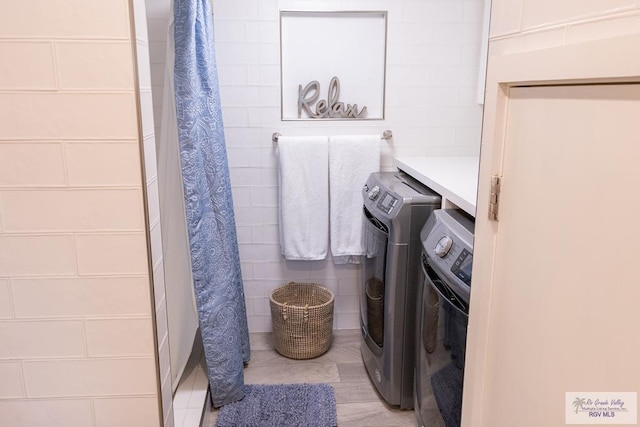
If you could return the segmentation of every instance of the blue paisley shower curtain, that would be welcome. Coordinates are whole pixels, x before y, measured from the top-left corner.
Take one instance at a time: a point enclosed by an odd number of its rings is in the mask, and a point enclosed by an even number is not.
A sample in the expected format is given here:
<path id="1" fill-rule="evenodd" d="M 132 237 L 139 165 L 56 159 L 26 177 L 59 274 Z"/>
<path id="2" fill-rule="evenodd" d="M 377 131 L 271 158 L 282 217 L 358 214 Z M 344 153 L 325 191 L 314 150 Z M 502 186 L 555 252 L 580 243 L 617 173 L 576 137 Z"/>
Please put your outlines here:
<path id="1" fill-rule="evenodd" d="M 213 403 L 216 408 L 244 397 L 243 363 L 249 361 L 250 353 L 246 312 L 225 143 L 215 58 L 212 9 L 208 0 L 174 0 L 175 55 L 174 78 L 179 147 L 182 169 L 186 215 L 197 309 Z"/>

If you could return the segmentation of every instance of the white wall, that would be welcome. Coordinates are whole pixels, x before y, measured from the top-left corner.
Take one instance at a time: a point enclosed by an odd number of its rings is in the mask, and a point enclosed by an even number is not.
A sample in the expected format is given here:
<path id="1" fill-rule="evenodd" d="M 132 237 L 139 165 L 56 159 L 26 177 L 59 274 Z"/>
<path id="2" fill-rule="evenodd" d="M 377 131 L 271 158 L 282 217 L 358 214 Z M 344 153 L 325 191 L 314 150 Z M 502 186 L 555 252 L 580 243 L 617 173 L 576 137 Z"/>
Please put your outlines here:
<path id="1" fill-rule="evenodd" d="M 334 266 L 330 260 L 313 262 L 287 262 L 281 259 L 278 238 L 277 176 L 276 159 L 270 136 L 276 131 L 286 135 L 378 133 L 390 128 L 394 134 L 393 142 L 382 142 L 382 168 L 391 170 L 393 156 L 450 155 L 478 155 L 482 108 L 475 102 L 483 2 L 479 0 L 416 1 L 412 0 L 348 0 L 302 1 L 270 0 L 214 0 L 217 55 L 227 143 L 250 328 L 251 332 L 271 330 L 268 297 L 272 289 L 290 280 L 314 281 L 325 284 L 336 293 L 336 328 L 358 328 L 358 266 Z M 361 122 L 280 122 L 279 14 L 281 10 L 388 10 L 387 82 L 386 91 L 386 120 Z M 156 116 L 159 120 L 164 64 L 164 48 L 169 12 L 168 0 L 147 0 L 152 79 Z"/>
<path id="2" fill-rule="evenodd" d="M 170 349 L 165 286 L 164 263 L 160 217 L 160 207 L 156 150 L 156 141 L 150 69 L 148 31 L 145 4 L 145 0 L 132 0 L 133 8 L 133 21 L 136 40 L 136 52 L 139 100 L 141 138 L 143 142 L 142 151 L 144 168 L 143 170 L 146 190 L 148 242 L 151 253 L 151 265 L 153 281 L 153 289 L 155 313 L 155 326 L 162 415 L 164 422 L 164 427 L 172 427 L 174 423 L 172 399 L 172 379 L 170 357 Z"/>

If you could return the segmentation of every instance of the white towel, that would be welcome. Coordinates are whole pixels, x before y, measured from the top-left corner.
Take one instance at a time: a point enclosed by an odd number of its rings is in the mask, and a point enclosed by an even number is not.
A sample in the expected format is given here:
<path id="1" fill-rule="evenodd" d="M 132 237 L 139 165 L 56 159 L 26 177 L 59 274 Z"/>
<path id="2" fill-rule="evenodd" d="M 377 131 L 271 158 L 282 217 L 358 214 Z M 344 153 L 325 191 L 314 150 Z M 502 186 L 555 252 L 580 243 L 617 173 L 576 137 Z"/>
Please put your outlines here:
<path id="1" fill-rule="evenodd" d="M 362 210 L 363 202 L 361 194 L 362 188 L 371 173 L 379 171 L 380 165 L 380 135 L 356 135 L 352 136 L 338 136 L 330 137 L 329 150 L 330 212 L 330 228 L 331 252 L 335 264 L 360 263 L 360 256 L 365 254 L 362 239 Z"/>
<path id="2" fill-rule="evenodd" d="M 288 137 L 280 136 L 278 142 L 280 193 L 280 232 L 281 252 L 287 260 L 321 260 L 326 258 L 328 250 L 328 212 L 329 208 L 328 191 L 328 137 Z"/>

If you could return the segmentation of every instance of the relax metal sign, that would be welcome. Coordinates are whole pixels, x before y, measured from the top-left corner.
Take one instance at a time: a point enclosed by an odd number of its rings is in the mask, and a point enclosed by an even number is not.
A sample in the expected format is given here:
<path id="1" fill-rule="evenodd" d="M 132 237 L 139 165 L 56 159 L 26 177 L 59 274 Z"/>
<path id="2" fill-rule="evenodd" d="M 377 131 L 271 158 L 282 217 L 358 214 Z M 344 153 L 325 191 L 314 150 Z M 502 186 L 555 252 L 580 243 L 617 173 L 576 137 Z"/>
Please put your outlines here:
<path id="1" fill-rule="evenodd" d="M 301 118 L 303 110 L 310 118 L 318 119 L 327 118 L 341 118 L 356 119 L 366 117 L 367 111 L 367 107 L 364 105 L 360 111 L 357 104 L 345 104 L 339 101 L 340 89 L 340 83 L 338 77 L 334 76 L 330 82 L 326 99 L 317 100 L 320 96 L 320 83 L 315 80 L 308 83 L 304 88 L 300 84 L 298 87 L 298 99 L 297 108 L 298 118 Z M 313 108 L 315 103 L 315 109 Z"/>

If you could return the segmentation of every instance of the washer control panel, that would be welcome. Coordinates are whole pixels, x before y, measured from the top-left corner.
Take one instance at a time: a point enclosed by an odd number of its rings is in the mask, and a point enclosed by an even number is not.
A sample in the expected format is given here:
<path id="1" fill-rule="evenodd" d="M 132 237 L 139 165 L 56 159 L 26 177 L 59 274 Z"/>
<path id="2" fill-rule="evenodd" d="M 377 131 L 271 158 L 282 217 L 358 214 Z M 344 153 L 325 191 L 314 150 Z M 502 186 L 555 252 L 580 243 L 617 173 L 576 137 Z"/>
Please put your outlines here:
<path id="1" fill-rule="evenodd" d="M 413 221 L 411 212 L 415 209 L 422 211 L 427 208 L 429 212 L 441 205 L 441 197 L 403 173 L 399 172 L 378 172 L 372 173 L 362 187 L 361 194 L 364 208 L 389 228 L 392 221 Z"/>
<path id="2" fill-rule="evenodd" d="M 386 214 L 390 214 L 391 212 L 397 204 L 399 199 L 390 193 L 385 191 L 383 195 L 377 204 L 377 208 L 386 213 Z"/>
<path id="3" fill-rule="evenodd" d="M 474 223 L 473 219 L 455 210 L 447 209 L 434 210 L 421 232 L 421 240 L 428 263 L 438 271 L 442 278 L 456 293 L 468 299 L 472 280 L 473 242 Z"/>
<path id="4" fill-rule="evenodd" d="M 450 270 L 454 275 L 460 279 L 469 286 L 471 285 L 471 277 L 472 261 L 473 257 L 471 252 L 466 249 L 463 249 L 458 256 L 454 262 Z"/>

